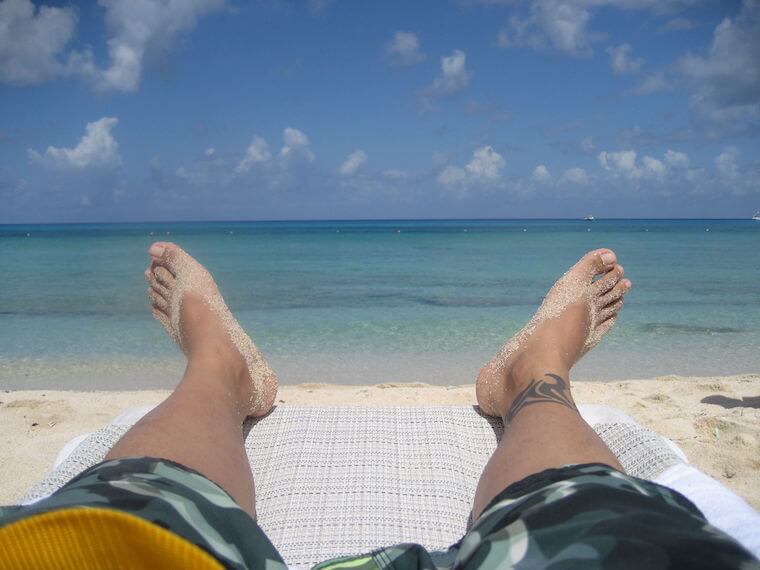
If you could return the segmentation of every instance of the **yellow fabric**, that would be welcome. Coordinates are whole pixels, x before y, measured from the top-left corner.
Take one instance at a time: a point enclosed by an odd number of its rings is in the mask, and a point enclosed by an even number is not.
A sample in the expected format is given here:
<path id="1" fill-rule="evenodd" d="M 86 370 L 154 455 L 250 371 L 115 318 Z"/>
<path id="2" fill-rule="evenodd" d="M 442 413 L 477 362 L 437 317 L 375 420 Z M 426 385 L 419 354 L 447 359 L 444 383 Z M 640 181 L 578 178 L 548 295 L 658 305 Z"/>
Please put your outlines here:
<path id="1" fill-rule="evenodd" d="M 97 508 L 70 508 L 50 512 L 30 517 L 0 528 L 0 569 L 50 569 L 73 570 L 109 568 L 130 569 L 159 568 L 175 568 L 199 570 L 224 568 L 219 562 L 201 548 L 158 526 L 136 516 L 113 510 Z"/>

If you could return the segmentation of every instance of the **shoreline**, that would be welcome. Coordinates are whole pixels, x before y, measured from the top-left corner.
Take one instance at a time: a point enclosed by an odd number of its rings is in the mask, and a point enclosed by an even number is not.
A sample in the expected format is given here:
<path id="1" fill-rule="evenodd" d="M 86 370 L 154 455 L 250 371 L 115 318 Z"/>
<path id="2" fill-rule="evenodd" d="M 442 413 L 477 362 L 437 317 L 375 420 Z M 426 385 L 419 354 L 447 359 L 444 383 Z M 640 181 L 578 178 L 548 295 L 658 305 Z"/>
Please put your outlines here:
<path id="1" fill-rule="evenodd" d="M 660 376 L 655 378 L 612 381 L 573 381 L 573 392 L 577 403 L 610 405 L 621 409 L 642 425 L 671 439 L 683 449 L 692 464 L 723 483 L 760 511 L 760 373 L 730 376 Z M 169 390 L 88 391 L 23 390 L 4 390 L 0 395 L 0 443 L 5 460 L 0 463 L 0 504 L 12 504 L 20 498 L 29 486 L 42 477 L 51 467 L 56 455 L 65 443 L 74 437 L 98 429 L 127 408 L 157 403 L 168 395 Z M 475 404 L 474 385 L 437 386 L 423 383 L 388 382 L 374 385 L 341 385 L 321 383 L 308 383 L 281 386 L 275 404 L 377 406 L 466 405 Z"/>

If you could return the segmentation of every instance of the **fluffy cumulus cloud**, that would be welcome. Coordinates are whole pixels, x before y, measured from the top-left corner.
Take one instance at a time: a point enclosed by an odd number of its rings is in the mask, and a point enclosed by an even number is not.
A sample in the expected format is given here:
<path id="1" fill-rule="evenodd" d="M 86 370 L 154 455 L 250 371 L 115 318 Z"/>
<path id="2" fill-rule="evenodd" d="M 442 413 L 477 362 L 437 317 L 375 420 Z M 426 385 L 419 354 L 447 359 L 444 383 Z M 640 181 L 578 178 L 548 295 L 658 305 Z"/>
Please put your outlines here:
<path id="1" fill-rule="evenodd" d="M 60 8 L 45 6 L 35 7 L 31 0 L 4 0 L 0 5 L 0 82 L 18 85 L 36 84 L 52 79 L 65 73 L 67 68 L 61 57 L 62 53 L 74 34 L 77 23 L 76 12 L 71 7 Z"/>
<path id="2" fill-rule="evenodd" d="M 441 73 L 425 91 L 425 95 L 434 97 L 447 95 L 460 91 L 466 87 L 470 80 L 470 74 L 466 68 L 466 54 L 459 49 L 455 49 L 452 54 L 441 58 Z"/>
<path id="3" fill-rule="evenodd" d="M 111 130 L 118 124 L 118 118 L 106 117 L 87 124 L 85 133 L 75 147 L 71 148 L 49 146 L 43 154 L 31 149 L 28 152 L 31 161 L 48 166 L 81 169 L 93 167 L 111 167 L 119 164 L 121 160 L 117 141 L 112 137 Z"/>
<path id="4" fill-rule="evenodd" d="M 315 157 L 314 153 L 310 150 L 310 142 L 307 136 L 300 130 L 288 127 L 283 130 L 283 145 L 280 150 L 280 157 L 286 159 L 291 159 L 302 158 L 309 162 L 313 161 Z"/>
<path id="5" fill-rule="evenodd" d="M 678 172 L 687 170 L 689 166 L 689 158 L 685 153 L 668 149 L 661 160 L 647 155 L 643 156 L 640 163 L 637 160 L 637 152 L 631 149 L 618 151 L 603 151 L 599 153 L 598 158 L 600 164 L 606 172 L 615 177 L 621 177 L 633 180 L 647 179 L 651 180 L 662 181 Z"/>
<path id="6" fill-rule="evenodd" d="M 182 33 L 192 30 L 200 18 L 224 6 L 224 0 L 176 0 L 168 2 L 160 0 L 98 0 L 105 11 L 105 21 L 108 34 L 107 47 L 109 64 L 104 68 L 99 68 L 91 50 L 66 52 L 66 46 L 73 37 L 77 22 L 76 14 L 72 9 L 43 6 L 36 10 L 31 0 L 6 0 L 0 4 L 0 69 L 0 80 L 8 83 L 23 84 L 39 83 L 65 75 L 78 75 L 87 77 L 99 90 L 134 91 L 138 88 L 146 60 L 160 61 L 167 58 Z"/>
<path id="7" fill-rule="evenodd" d="M 421 62 L 425 59 L 425 54 L 421 52 L 419 39 L 415 33 L 409 32 L 397 31 L 389 42 L 385 45 L 385 54 L 388 60 L 392 65 L 401 66 L 409 66 L 417 64 Z"/>
<path id="8" fill-rule="evenodd" d="M 642 170 L 644 175 L 648 175 L 658 179 L 662 178 L 666 175 L 667 171 L 666 165 L 661 161 L 655 158 L 648 156 L 644 156 L 642 160 Z"/>
<path id="9" fill-rule="evenodd" d="M 685 153 L 668 149 L 664 155 L 664 159 L 665 163 L 671 167 L 676 168 L 688 168 L 690 163 L 688 157 Z"/>
<path id="10" fill-rule="evenodd" d="M 644 59 L 631 57 L 632 47 L 628 42 L 615 47 L 610 46 L 606 50 L 610 57 L 610 65 L 614 72 L 618 74 L 622 74 L 637 73 L 645 62 Z"/>
<path id="11" fill-rule="evenodd" d="M 589 178 L 587 173 L 584 168 L 576 167 L 565 170 L 560 180 L 561 182 L 574 184 L 579 185 L 584 185 L 589 182 Z"/>
<path id="12" fill-rule="evenodd" d="M 599 153 L 598 158 L 599 162 L 605 170 L 626 173 L 633 173 L 636 169 L 636 161 L 637 153 L 633 150 L 623 150 L 621 151 L 611 152 L 603 151 Z"/>
<path id="13" fill-rule="evenodd" d="M 367 155 L 362 149 L 357 149 L 348 155 L 344 162 L 343 162 L 339 168 L 339 173 L 344 176 L 350 176 L 356 174 L 364 165 L 367 161 Z"/>
<path id="14" fill-rule="evenodd" d="M 501 179 L 501 172 L 506 164 L 504 158 L 490 146 L 486 145 L 475 150 L 470 161 L 463 168 L 453 165 L 449 165 L 439 172 L 437 178 L 438 182 L 444 186 L 462 191 L 471 186 L 484 185 L 491 185 Z"/>
<path id="15" fill-rule="evenodd" d="M 489 145 L 476 149 L 470 162 L 465 167 L 470 177 L 479 181 L 494 181 L 500 178 L 500 172 L 505 166 L 505 162 L 502 156 Z"/>
<path id="16" fill-rule="evenodd" d="M 271 153 L 267 141 L 263 138 L 257 135 L 255 135 L 251 143 L 246 150 L 245 154 L 234 170 L 239 173 L 244 173 L 249 171 L 254 164 L 270 161 L 271 157 Z"/>
<path id="17" fill-rule="evenodd" d="M 535 182 L 542 183 L 548 182 L 552 180 L 552 176 L 550 172 L 545 165 L 539 165 L 535 167 L 532 176 L 532 178 Z"/>
<path id="18" fill-rule="evenodd" d="M 716 121 L 756 119 L 760 118 L 760 3 L 756 0 L 744 0 L 739 14 L 733 18 L 726 18 L 715 28 L 708 54 L 704 57 L 693 55 L 686 56 L 679 61 L 678 66 L 681 71 L 691 83 L 693 89 L 691 100 L 693 106 Z"/>
<path id="19" fill-rule="evenodd" d="M 690 0 L 531 0 L 527 1 L 509 0 L 470 0 L 470 3 L 487 5 L 500 4 L 511 6 L 515 12 L 497 35 L 497 44 L 503 47 L 523 47 L 542 50 L 554 50 L 573 57 L 591 56 L 593 44 L 606 38 L 606 33 L 596 32 L 590 27 L 596 14 L 605 9 L 636 10 L 649 11 L 657 15 L 669 14 L 689 3 L 695 3 Z M 664 26 L 668 29 L 688 29 L 693 23 L 682 18 L 674 18 Z"/>
<path id="20" fill-rule="evenodd" d="M 106 11 L 105 19 L 109 34 L 108 44 L 109 66 L 102 70 L 92 67 L 89 72 L 99 88 L 107 90 L 134 91 L 139 85 L 146 58 L 155 59 L 164 59 L 173 48 L 180 34 L 193 29 L 201 17 L 224 6 L 224 0 L 201 0 L 164 2 L 160 0 L 99 0 Z"/>
<path id="21" fill-rule="evenodd" d="M 591 16 L 589 9 L 580 2 L 545 0 L 531 3 L 528 16 L 522 17 L 513 15 L 509 21 L 500 31 L 497 37 L 497 43 L 502 47 L 527 47 L 535 49 L 555 49 L 573 57 L 590 55 L 593 37 L 589 33 L 588 26 Z"/>

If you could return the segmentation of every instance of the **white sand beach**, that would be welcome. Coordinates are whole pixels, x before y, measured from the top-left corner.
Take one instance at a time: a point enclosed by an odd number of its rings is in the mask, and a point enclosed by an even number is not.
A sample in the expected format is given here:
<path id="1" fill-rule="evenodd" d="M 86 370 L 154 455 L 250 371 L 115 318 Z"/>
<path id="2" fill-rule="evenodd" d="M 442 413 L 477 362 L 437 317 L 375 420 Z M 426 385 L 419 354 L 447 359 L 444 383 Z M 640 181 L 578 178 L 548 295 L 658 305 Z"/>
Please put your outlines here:
<path id="1" fill-rule="evenodd" d="M 578 403 L 603 404 L 620 408 L 645 426 L 670 438 L 682 448 L 692 463 L 742 496 L 756 509 L 760 509 L 760 373 L 721 377 L 693 377 L 665 376 L 649 379 L 617 381 L 608 383 L 573 381 L 575 398 Z M 0 504 L 11 504 L 20 499 L 26 489 L 49 470 L 58 451 L 72 437 L 98 429 L 126 408 L 157 403 L 167 395 L 168 391 L 4 391 L 0 396 L 0 452 L 4 458 L 0 465 Z M 391 383 L 368 386 L 342 386 L 318 383 L 280 387 L 277 405 L 395 405 L 404 406 L 427 405 L 465 405 L 475 403 L 474 386 L 442 386 L 412 383 Z"/>

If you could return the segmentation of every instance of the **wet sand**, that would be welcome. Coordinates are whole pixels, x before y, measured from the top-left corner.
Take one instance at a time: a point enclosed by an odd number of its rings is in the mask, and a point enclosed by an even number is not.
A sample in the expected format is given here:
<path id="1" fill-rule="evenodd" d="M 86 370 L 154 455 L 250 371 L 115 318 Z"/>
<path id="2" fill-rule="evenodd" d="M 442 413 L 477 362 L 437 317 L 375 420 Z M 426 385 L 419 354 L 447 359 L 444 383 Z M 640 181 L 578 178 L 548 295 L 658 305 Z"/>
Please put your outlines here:
<path id="1" fill-rule="evenodd" d="M 628 380 L 605 383 L 573 381 L 573 392 L 578 403 L 603 404 L 620 408 L 643 425 L 672 439 L 682 448 L 692 463 L 742 496 L 756 509 L 760 510 L 760 374 L 721 377 L 693 377 L 667 376 L 642 380 Z M 0 391 L 0 451 L 4 460 L 0 463 L 0 504 L 10 504 L 19 499 L 27 488 L 49 470 L 57 453 L 69 439 L 101 427 L 126 408 L 159 402 L 168 391 Z M 313 383 L 281 387 L 277 399 L 277 405 L 465 405 L 475 403 L 474 386 L 432 386 L 427 384 L 391 383 L 368 386 L 343 386 Z"/>

